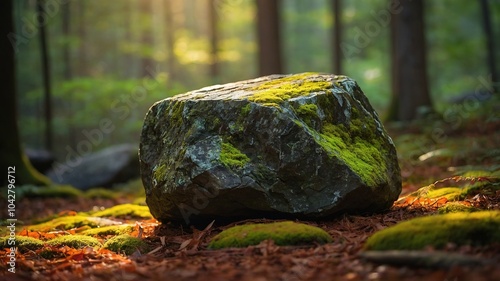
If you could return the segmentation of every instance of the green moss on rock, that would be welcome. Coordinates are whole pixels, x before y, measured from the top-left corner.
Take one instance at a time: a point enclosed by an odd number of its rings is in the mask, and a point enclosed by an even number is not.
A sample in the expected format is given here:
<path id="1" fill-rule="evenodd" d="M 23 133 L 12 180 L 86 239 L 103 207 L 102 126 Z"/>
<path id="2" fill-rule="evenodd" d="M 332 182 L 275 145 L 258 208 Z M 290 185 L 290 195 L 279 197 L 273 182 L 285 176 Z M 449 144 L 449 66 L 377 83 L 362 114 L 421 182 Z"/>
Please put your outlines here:
<path id="1" fill-rule="evenodd" d="M 388 181 L 387 176 L 387 168 L 385 165 L 386 161 L 384 159 L 385 151 L 380 143 L 376 142 L 374 137 L 366 136 L 361 137 L 354 133 L 362 130 L 353 126 L 349 128 L 342 124 L 335 125 L 331 124 L 325 124 L 322 129 L 320 134 L 321 138 L 316 141 L 332 156 L 336 156 L 349 166 L 353 171 L 357 173 L 366 184 L 371 186 L 375 186 L 379 183 Z M 353 119 L 353 124 L 357 123 Z M 369 130 L 374 130 L 374 128 L 369 128 Z"/>
<path id="2" fill-rule="evenodd" d="M 143 206 L 132 204 L 120 204 L 122 205 L 117 205 L 107 209 L 93 213 L 92 216 L 103 217 L 126 218 L 153 218 L 149 210 L 148 206 Z"/>
<path id="3" fill-rule="evenodd" d="M 370 250 L 411 250 L 422 249 L 428 246 L 438 248 L 442 248 L 448 243 L 453 243 L 459 245 L 484 245 L 492 243 L 500 243 L 500 211 L 481 211 L 483 212 L 465 213 L 464 212 L 430 216 L 418 218 L 403 222 L 378 232 L 371 236 L 366 242 L 365 249 Z"/>
<path id="4" fill-rule="evenodd" d="M 324 91 L 327 89 L 332 88 L 332 82 L 308 80 L 308 78 L 317 73 L 302 73 L 281 78 L 265 82 L 257 86 L 250 89 L 251 90 L 257 92 L 247 100 L 271 106 L 276 106 L 291 98 L 307 95 L 314 92 Z"/>
<path id="5" fill-rule="evenodd" d="M 66 236 L 61 236 L 47 241 L 47 244 L 51 246 L 55 246 L 59 247 L 62 246 L 66 246 L 74 248 L 93 247 L 101 246 L 101 243 L 95 238 L 89 236 L 81 235 L 64 235 Z"/>
<path id="6" fill-rule="evenodd" d="M 222 163 L 223 164 L 227 167 L 232 168 L 241 168 L 247 163 L 251 160 L 249 158 L 239 150 L 232 145 L 231 143 L 227 142 L 223 142 L 221 145 L 221 150 L 220 159 Z"/>
<path id="7" fill-rule="evenodd" d="M 213 238 L 209 245 L 209 248 L 216 249 L 234 247 L 245 247 L 258 244 L 264 240 L 273 240 L 278 245 L 294 245 L 320 243 L 320 244 L 327 243 L 332 241 L 331 236 L 326 232 L 320 228 L 290 221 L 284 221 L 286 222 L 281 222 L 262 224 L 251 224 L 232 227 L 225 230 Z"/>
<path id="8" fill-rule="evenodd" d="M 128 256 L 138 250 L 142 253 L 149 251 L 149 246 L 146 242 L 141 239 L 131 236 L 127 234 L 116 236 L 110 239 L 105 243 L 103 247 L 112 251 L 119 253 L 124 253 Z"/>
<path id="9" fill-rule="evenodd" d="M 15 245 L 10 245 L 12 242 L 9 244 L 9 237 L 0 237 L 0 249 L 15 247 L 17 247 L 20 252 L 26 252 L 31 250 L 33 251 L 42 248 L 44 244 L 41 240 L 32 237 L 22 236 L 16 236 L 14 242 L 15 240 Z"/>

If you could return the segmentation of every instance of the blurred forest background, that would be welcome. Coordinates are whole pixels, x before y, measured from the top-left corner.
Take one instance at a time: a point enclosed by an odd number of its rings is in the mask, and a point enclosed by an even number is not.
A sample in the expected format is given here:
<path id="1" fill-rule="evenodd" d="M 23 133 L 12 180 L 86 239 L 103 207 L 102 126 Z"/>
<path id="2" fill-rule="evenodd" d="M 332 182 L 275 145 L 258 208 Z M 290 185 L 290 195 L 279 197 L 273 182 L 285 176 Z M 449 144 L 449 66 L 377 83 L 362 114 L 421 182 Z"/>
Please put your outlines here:
<path id="1" fill-rule="evenodd" d="M 272 42 L 282 54 L 276 54 L 275 69 L 282 73 L 295 73 L 309 71 L 339 73 L 350 76 L 358 82 L 381 117 L 387 116 L 392 97 L 391 66 L 391 26 L 383 14 L 388 10 L 389 0 L 352 1 L 312 0 L 257 1 L 247 0 L 133 0 L 107 1 L 90 0 L 74 1 L 53 0 L 45 1 L 23 0 L 14 2 L 15 31 L 20 37 L 16 38 L 17 93 L 20 136 L 25 148 L 49 150 L 62 161 L 70 148 L 74 148 L 104 121 L 112 123 L 101 139 L 94 142 L 93 151 L 117 143 L 138 143 L 143 119 L 149 107 L 155 102 L 170 96 L 213 84 L 249 79 L 268 73 L 259 64 L 259 50 L 263 43 L 259 38 L 259 27 L 276 41 Z M 487 91 L 491 85 L 491 58 L 500 58 L 500 48 L 493 48 L 493 55 L 487 51 L 493 38 L 500 38 L 500 1 L 439 0 L 435 1 L 423 1 L 423 24 L 428 89 L 434 109 L 442 113 L 452 102 L 452 98 L 476 91 Z M 485 27 L 485 16 L 490 22 L 490 36 Z M 45 3 L 44 10 L 36 10 L 40 2 Z M 47 54 L 44 65 L 43 47 L 44 43 Z M 272 22 L 265 22 L 265 13 Z"/>

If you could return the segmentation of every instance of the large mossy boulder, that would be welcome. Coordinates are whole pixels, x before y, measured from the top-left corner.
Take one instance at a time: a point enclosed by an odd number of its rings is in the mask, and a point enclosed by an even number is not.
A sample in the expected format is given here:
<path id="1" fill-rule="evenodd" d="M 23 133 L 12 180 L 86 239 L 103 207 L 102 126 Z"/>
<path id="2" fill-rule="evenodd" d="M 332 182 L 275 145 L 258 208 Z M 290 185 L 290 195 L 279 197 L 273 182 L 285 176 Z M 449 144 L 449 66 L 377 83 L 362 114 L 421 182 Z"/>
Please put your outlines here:
<path id="1" fill-rule="evenodd" d="M 387 134 L 376 113 L 355 81 L 345 76 L 312 73 L 293 75 L 274 75 L 250 80 L 204 88 L 159 101 L 152 106 L 146 116 L 141 134 L 140 157 L 141 174 L 146 192 L 146 201 L 154 217 L 163 221 L 180 219 L 189 224 L 193 220 L 220 217 L 288 216 L 306 218 L 326 217 L 341 212 L 380 211 L 390 207 L 401 192 L 401 180 L 395 147 Z"/>

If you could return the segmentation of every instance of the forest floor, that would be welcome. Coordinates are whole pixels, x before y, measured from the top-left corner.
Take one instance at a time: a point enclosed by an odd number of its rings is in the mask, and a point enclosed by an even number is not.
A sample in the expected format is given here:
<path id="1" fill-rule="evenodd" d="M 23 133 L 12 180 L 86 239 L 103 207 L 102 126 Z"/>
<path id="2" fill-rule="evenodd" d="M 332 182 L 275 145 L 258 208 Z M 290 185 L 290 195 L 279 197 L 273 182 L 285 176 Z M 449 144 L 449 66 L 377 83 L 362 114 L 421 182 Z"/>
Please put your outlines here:
<path id="1" fill-rule="evenodd" d="M 226 225 L 215 224 L 205 230 L 194 230 L 170 224 L 161 224 L 152 219 L 121 219 L 121 221 L 134 223 L 139 235 L 146 240 L 153 250 L 148 253 L 136 252 L 128 256 L 107 250 L 87 248 L 82 249 L 60 248 L 61 255 L 52 258 L 42 258 L 37 251 L 18 253 L 15 274 L 7 272 L 5 252 L 0 253 L 5 260 L 0 266 L 0 279 L 9 280 L 192 280 L 396 280 L 500 280 L 500 244 L 484 246 L 460 246 L 449 244 L 442 249 L 425 248 L 421 251 L 429 254 L 445 252 L 450 255 L 459 254 L 493 261 L 493 264 L 450 266 L 435 265 L 430 267 L 418 266 L 410 261 L 398 266 L 367 261 L 363 256 L 363 246 L 367 238 L 377 231 L 412 218 L 436 214 L 438 209 L 446 200 L 423 200 L 407 197 L 398 201 L 387 212 L 375 214 L 342 215 L 333 219 L 321 221 L 302 221 L 304 223 L 320 227 L 329 233 L 333 239 L 332 243 L 310 246 L 276 246 L 270 241 L 265 241 L 258 245 L 245 248 L 234 248 L 222 250 L 211 250 L 207 248 L 209 239 L 230 226 L 249 222 L 241 221 Z M 500 168 L 500 120 L 491 118 L 487 120 L 472 120 L 455 128 L 442 122 L 415 124 L 405 127 L 389 126 L 388 130 L 395 142 L 399 153 L 403 179 L 403 189 L 401 198 L 420 188 L 436 182 L 475 181 L 483 178 L 452 178 L 469 170 L 484 170 L 495 171 Z M 25 197 L 18 202 L 17 216 L 27 224 L 41 217 L 89 210 L 134 201 L 129 195 L 116 198 L 33 198 Z M 500 210 L 500 192 L 485 194 L 473 194 L 461 200 L 464 204 L 490 210 Z M 255 222 L 266 222 L 270 220 L 248 220 Z M 62 234 L 75 233 L 70 230 Z"/>

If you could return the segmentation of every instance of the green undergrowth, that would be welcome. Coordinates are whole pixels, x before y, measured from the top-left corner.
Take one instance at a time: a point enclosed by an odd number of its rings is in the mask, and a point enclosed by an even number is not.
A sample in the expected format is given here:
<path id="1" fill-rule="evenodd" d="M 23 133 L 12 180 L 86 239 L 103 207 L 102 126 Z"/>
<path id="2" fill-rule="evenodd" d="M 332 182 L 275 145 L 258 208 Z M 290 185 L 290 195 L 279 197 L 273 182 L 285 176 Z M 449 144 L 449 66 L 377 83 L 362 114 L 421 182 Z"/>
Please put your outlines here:
<path id="1" fill-rule="evenodd" d="M 320 228 L 290 221 L 280 222 L 261 224 L 252 224 L 235 226 L 225 230 L 213 238 L 209 245 L 210 249 L 217 249 L 233 247 L 246 247 L 252 245 L 256 245 L 265 240 L 273 240 L 276 245 L 290 245 L 313 244 L 324 244 L 332 241 L 331 236 Z"/>
<path id="2" fill-rule="evenodd" d="M 148 252 L 150 249 L 149 245 L 143 240 L 126 234 L 122 234 L 124 235 L 119 235 L 114 237 L 110 239 L 105 243 L 103 247 L 112 251 L 119 253 L 123 253 L 127 255 L 130 255 L 135 252 L 138 251 L 142 253 Z"/>
<path id="3" fill-rule="evenodd" d="M 494 243 L 500 243 L 500 211 L 482 211 L 473 213 L 464 212 L 427 216 L 406 221 L 380 231 L 371 236 L 366 242 L 364 248 L 367 250 L 415 250 L 422 249 L 429 246 L 436 248 L 442 248 L 449 243 L 453 243 L 457 245 L 486 245 Z"/>

